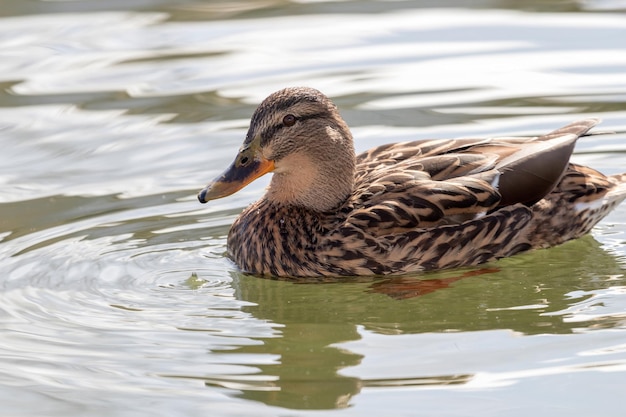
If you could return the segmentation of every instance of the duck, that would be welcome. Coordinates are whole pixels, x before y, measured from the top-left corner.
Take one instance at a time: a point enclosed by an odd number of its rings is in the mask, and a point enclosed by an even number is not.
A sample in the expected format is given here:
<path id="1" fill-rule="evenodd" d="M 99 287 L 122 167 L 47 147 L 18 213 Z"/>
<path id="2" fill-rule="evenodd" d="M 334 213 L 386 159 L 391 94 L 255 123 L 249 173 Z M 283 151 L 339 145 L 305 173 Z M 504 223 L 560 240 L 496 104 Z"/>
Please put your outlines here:
<path id="1" fill-rule="evenodd" d="M 585 235 L 605 216 L 626 198 L 626 173 L 607 176 L 591 168 L 569 162 L 577 140 L 600 121 L 593 118 L 577 121 L 541 136 L 452 139 L 426 139 L 381 145 L 356 155 L 351 131 L 334 103 L 320 91 L 307 87 L 289 87 L 270 94 L 254 111 L 245 139 L 232 164 L 197 194 L 201 203 L 229 196 L 266 173 L 274 174 L 264 195 L 242 211 L 230 228 L 226 242 L 228 255 L 243 273 L 262 276 L 299 278 L 398 275 L 478 265 L 534 249 L 548 248 Z"/>

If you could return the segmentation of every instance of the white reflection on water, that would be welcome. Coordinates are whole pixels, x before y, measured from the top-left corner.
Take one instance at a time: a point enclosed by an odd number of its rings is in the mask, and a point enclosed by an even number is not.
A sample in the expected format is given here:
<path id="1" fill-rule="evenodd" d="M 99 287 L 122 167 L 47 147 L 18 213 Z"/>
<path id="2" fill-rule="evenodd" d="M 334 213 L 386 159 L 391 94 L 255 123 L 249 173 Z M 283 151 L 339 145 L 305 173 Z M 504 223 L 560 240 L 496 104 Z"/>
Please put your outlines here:
<path id="1" fill-rule="evenodd" d="M 364 404 L 357 403 L 355 412 L 383 412 L 373 402 L 377 400 L 386 405 L 403 397 L 397 393 L 405 391 L 424 410 L 440 410 L 442 415 L 474 415 L 479 414 L 521 416 L 538 412 L 537 407 L 542 408 L 538 415 L 548 415 L 552 413 L 618 415 L 612 403 L 620 392 L 619 381 L 626 370 L 625 352 L 622 332 L 600 333 L 594 332 L 576 335 L 546 335 L 526 337 L 507 331 L 495 331 L 454 334 L 426 334 L 393 336 L 376 334 L 360 328 L 361 340 L 342 343 L 337 346 L 362 355 L 364 359 L 358 366 L 341 370 L 341 375 L 360 378 L 370 394 Z M 583 403 L 571 397 L 580 384 L 603 388 L 586 390 Z M 527 402 L 515 401 L 518 392 L 523 392 Z M 453 395 L 458 401 L 452 403 L 444 399 Z M 606 347 L 600 349 L 593 348 L 599 343 Z M 561 387 L 555 390 L 552 384 L 557 384 Z M 420 358 L 416 362 L 408 358 Z"/>
<path id="2" fill-rule="evenodd" d="M 565 310 L 553 313 L 543 313 L 546 315 L 562 315 L 565 322 L 570 323 L 583 323 L 588 325 L 588 327 L 582 327 L 578 330 L 582 332 L 599 328 L 626 327 L 626 311 L 624 307 L 626 304 L 626 287 L 622 286 L 615 286 L 607 289 L 587 291 L 577 291 L 567 294 L 573 300 L 582 298 L 583 300 L 572 304 Z"/>
<path id="3" fill-rule="evenodd" d="M 215 22 L 158 23 L 166 17 L 160 14 L 107 13 L 84 16 L 57 15 L 50 25 L 50 19 L 16 18 L 0 32 L 0 39 L 5 39 L 7 57 L 1 71 L 4 80 L 24 80 L 11 88 L 14 93 L 22 95 L 106 91 L 127 91 L 132 96 L 170 95 L 214 89 L 258 103 L 270 91 L 283 87 L 287 76 L 290 82 L 312 83 L 332 96 L 365 91 L 388 94 L 426 91 L 454 90 L 455 94 L 430 94 L 414 97 L 402 96 L 401 105 L 438 105 L 467 100 L 520 96 L 584 92 L 602 93 L 624 88 L 622 76 L 626 62 L 621 41 L 626 18 L 620 15 L 543 14 L 537 15 L 500 11 L 471 12 L 464 10 L 411 10 L 388 14 L 385 20 L 376 15 L 294 16 L 264 19 Z M 39 30 L 15 39 L 13 26 L 36 25 Z M 78 45 L 75 49 L 55 48 L 50 39 L 61 45 Z M 598 68 L 615 68 L 597 78 Z M 382 106 L 386 102 L 376 101 L 370 105 Z M 479 91 L 457 91 L 468 88 Z"/>

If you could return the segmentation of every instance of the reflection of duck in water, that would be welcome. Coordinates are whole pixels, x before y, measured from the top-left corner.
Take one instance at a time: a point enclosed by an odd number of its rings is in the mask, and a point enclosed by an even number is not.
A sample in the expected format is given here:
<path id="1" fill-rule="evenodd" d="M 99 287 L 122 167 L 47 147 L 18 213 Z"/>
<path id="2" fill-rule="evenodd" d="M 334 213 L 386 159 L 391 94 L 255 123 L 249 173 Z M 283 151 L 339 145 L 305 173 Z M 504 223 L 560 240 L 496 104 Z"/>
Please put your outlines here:
<path id="1" fill-rule="evenodd" d="M 332 102 L 319 91 L 309 88 L 288 88 L 270 95 L 255 111 L 244 143 L 230 168 L 199 193 L 199 201 L 204 202 L 230 195 L 260 176 L 271 171 L 275 174 L 265 195 L 245 210 L 234 223 L 228 237 L 229 252 L 239 267 L 246 272 L 280 276 L 316 276 L 394 274 L 478 264 L 534 248 L 550 247 L 584 235 L 626 196 L 626 173 L 608 177 L 592 169 L 568 163 L 576 141 L 599 121 L 592 119 L 576 122 L 543 136 L 528 138 L 429 140 L 384 145 L 355 156 L 351 133 Z"/>

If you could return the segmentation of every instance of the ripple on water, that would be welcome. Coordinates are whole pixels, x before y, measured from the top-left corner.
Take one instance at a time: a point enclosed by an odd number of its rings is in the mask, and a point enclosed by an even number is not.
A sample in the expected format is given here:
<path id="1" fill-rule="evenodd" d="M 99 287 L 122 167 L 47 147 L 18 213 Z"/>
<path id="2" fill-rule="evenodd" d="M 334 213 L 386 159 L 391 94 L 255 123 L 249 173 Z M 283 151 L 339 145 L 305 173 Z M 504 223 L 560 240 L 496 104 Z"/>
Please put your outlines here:
<path id="1" fill-rule="evenodd" d="M 206 355 L 213 350 L 226 351 L 235 347 L 259 344 L 253 337 L 275 337 L 276 326 L 257 319 L 241 309 L 251 303 L 237 300 L 229 271 L 232 267 L 224 257 L 224 229 L 231 220 L 232 214 L 215 215 L 207 226 L 204 214 L 166 197 L 155 207 L 148 198 L 144 209 L 122 198 L 108 204 L 109 210 L 101 214 L 85 215 L 83 219 L 68 219 L 30 233 L 18 230 L 14 235 L 6 234 L 2 249 L 5 275 L 1 283 L 0 308 L 5 336 L 0 342 L 0 349 L 4 358 L 0 379 L 5 385 L 15 387 L 36 384 L 55 392 L 48 395 L 81 404 L 79 398 L 70 398 L 67 389 L 103 389 L 117 398 L 125 391 L 136 390 L 146 393 L 154 389 L 165 389 L 179 375 L 202 378 L 253 372 L 249 365 L 275 360 L 267 355 L 254 355 L 226 360 L 218 355 Z M 147 375 L 162 375 L 152 382 L 146 382 Z M 94 196 L 87 199 L 108 199 Z"/>

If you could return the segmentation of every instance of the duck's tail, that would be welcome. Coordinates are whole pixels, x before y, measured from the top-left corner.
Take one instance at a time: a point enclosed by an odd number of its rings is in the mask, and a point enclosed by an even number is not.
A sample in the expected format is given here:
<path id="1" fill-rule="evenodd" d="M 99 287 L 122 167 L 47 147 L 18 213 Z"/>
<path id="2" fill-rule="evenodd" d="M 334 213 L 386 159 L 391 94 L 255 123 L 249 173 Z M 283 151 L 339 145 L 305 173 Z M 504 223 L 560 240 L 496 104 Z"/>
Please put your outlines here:
<path id="1" fill-rule="evenodd" d="M 626 185 L 626 173 L 622 173 L 620 174 L 616 174 L 609 176 L 612 182 L 619 186 L 621 185 L 622 186 Z"/>
<path id="2" fill-rule="evenodd" d="M 566 174 L 555 191 L 533 206 L 534 221 L 529 230 L 528 236 L 532 246 L 536 248 L 554 246 L 579 237 L 590 232 L 593 227 L 621 203 L 626 199 L 626 173 L 607 177 L 590 168 L 571 164 Z"/>
<path id="3" fill-rule="evenodd" d="M 614 185 L 605 196 L 605 200 L 609 203 L 613 203 L 615 205 L 619 204 L 626 199 L 626 173 L 622 173 L 620 174 L 615 174 L 608 177 L 608 180 Z"/>

